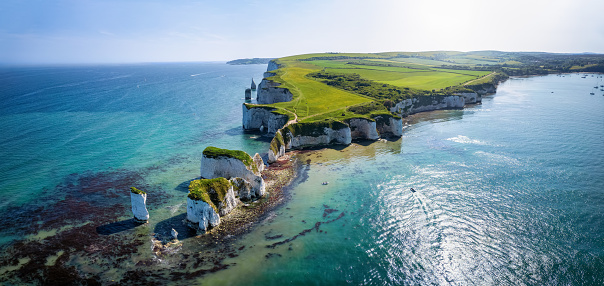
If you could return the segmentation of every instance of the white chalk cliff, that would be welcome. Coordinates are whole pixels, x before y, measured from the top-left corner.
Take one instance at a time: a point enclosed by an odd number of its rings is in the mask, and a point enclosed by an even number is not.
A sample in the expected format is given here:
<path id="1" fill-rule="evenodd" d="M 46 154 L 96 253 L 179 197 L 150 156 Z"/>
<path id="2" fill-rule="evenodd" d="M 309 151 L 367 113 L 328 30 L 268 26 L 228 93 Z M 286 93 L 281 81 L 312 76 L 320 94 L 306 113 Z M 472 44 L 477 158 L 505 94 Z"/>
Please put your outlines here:
<path id="1" fill-rule="evenodd" d="M 374 118 L 376 121 L 376 126 L 377 130 L 381 137 L 389 136 L 394 137 L 401 137 L 403 133 L 403 127 L 402 118 L 398 118 L 393 116 L 385 115 L 379 115 Z"/>
<path id="2" fill-rule="evenodd" d="M 412 98 L 403 100 L 394 106 L 390 108 L 390 111 L 394 113 L 400 114 L 404 116 L 416 113 L 436 110 L 445 109 L 460 109 L 464 107 L 465 103 L 465 97 L 457 95 L 451 95 L 447 96 L 431 97 Z"/>
<path id="3" fill-rule="evenodd" d="M 269 108 L 260 106 L 256 107 L 252 105 L 242 104 L 242 111 L 243 116 L 242 121 L 244 130 L 261 130 L 266 133 L 271 135 L 284 126 L 288 121 L 288 116 L 281 114 L 273 113 L 274 108 Z"/>
<path id="4" fill-rule="evenodd" d="M 252 190 L 258 197 L 262 197 L 265 193 L 265 184 L 260 174 L 258 161 L 247 166 L 239 159 L 223 156 L 216 158 L 209 157 L 205 155 L 202 155 L 200 172 L 202 178 L 211 179 L 221 177 L 228 179 L 235 178 L 241 178 L 247 181 L 252 186 Z M 263 169 L 263 163 L 261 163 L 262 167 Z"/>
<path id="5" fill-rule="evenodd" d="M 187 220 L 197 225 L 200 230 L 206 231 L 210 228 L 218 226 L 220 223 L 220 217 L 218 213 L 214 209 L 214 208 L 207 203 L 201 200 L 194 200 L 190 198 L 187 198 Z"/>
<path id="6" fill-rule="evenodd" d="M 362 118 L 354 118 L 347 120 L 347 124 L 349 125 L 352 139 L 361 139 L 376 140 L 380 137 L 377 131 L 376 122 L 368 119 Z"/>
<path id="7" fill-rule="evenodd" d="M 257 93 L 257 102 L 260 104 L 272 104 L 274 103 L 291 101 L 293 99 L 293 95 L 288 89 L 279 87 L 281 84 L 268 79 L 264 78 L 258 86 Z"/>
<path id="8" fill-rule="evenodd" d="M 146 201 L 147 195 L 146 193 L 140 194 L 138 194 L 130 192 L 131 198 L 132 211 L 135 219 L 139 220 L 140 221 L 145 221 L 149 220 L 149 213 L 147 209 L 146 208 Z"/>

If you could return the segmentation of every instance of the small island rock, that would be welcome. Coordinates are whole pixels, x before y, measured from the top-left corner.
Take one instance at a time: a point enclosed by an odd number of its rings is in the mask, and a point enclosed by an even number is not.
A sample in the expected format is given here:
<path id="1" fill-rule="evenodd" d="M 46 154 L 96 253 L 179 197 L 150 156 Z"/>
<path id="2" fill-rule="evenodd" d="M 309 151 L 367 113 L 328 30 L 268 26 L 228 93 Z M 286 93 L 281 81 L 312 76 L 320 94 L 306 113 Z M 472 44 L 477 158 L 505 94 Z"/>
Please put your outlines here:
<path id="1" fill-rule="evenodd" d="M 149 217 L 148 209 L 147 211 L 146 206 L 146 202 L 147 194 L 144 192 L 133 187 L 132 187 L 130 192 L 131 198 L 132 211 L 135 219 L 139 221 L 148 221 Z"/>

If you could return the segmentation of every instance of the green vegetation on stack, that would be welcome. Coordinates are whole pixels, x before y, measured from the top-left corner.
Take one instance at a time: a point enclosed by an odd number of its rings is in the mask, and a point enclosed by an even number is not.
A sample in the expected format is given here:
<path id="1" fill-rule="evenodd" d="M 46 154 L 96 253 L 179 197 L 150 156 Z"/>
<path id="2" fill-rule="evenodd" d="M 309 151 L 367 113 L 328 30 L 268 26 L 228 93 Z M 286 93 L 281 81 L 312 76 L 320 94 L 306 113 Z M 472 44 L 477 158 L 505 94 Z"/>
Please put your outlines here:
<path id="1" fill-rule="evenodd" d="M 132 187 L 130 188 L 131 192 L 131 193 L 138 194 L 145 194 L 147 193 L 143 191 L 136 188 L 137 187 Z"/>
<path id="2" fill-rule="evenodd" d="M 210 146 L 203 150 L 203 156 L 210 158 L 217 158 L 224 157 L 237 159 L 243 162 L 248 167 L 253 164 L 253 160 L 250 155 L 243 151 L 237 150 L 222 149 L 216 147 Z"/>
<path id="3" fill-rule="evenodd" d="M 224 178 L 220 177 L 221 178 L 195 180 L 191 181 L 189 187 L 189 191 L 188 198 L 199 201 L 203 201 L 207 203 L 218 213 L 218 209 L 216 205 L 224 201 L 226 195 L 231 185 L 230 181 Z"/>

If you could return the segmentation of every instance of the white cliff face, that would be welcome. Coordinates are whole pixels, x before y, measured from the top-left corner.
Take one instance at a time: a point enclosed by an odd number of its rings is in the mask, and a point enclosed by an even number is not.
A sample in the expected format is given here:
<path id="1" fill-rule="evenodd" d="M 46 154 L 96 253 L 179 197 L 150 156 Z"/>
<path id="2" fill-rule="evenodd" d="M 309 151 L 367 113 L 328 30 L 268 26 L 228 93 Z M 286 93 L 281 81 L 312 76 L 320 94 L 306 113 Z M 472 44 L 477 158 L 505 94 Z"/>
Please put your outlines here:
<path id="1" fill-rule="evenodd" d="M 280 147 L 279 145 L 279 149 L 276 154 L 272 149 L 269 149 L 268 154 L 268 163 L 273 163 L 277 161 L 280 157 L 285 155 L 286 150 L 286 146 L 285 145 L 281 145 Z"/>
<path id="2" fill-rule="evenodd" d="M 145 194 L 137 194 L 130 192 L 131 197 L 132 211 L 134 215 L 135 219 L 139 220 L 140 221 L 147 221 L 149 218 L 149 214 L 146 208 L 146 201 L 147 195 Z"/>
<path id="3" fill-rule="evenodd" d="M 243 126 L 244 130 L 260 130 L 262 129 L 268 133 L 266 134 L 274 134 L 278 129 L 282 128 L 286 124 L 288 120 L 288 116 L 279 114 L 274 114 L 268 109 L 264 107 L 259 107 L 247 106 L 243 103 L 242 108 L 243 120 L 242 118 Z"/>
<path id="4" fill-rule="evenodd" d="M 446 96 L 439 99 L 423 99 L 421 100 L 417 98 L 407 99 L 403 100 L 390 109 L 391 112 L 398 113 L 404 116 L 416 113 L 444 109 L 456 109 L 463 108 L 465 104 L 465 100 L 464 96 L 454 95 Z"/>
<path id="5" fill-rule="evenodd" d="M 238 195 L 241 201 L 253 201 L 258 199 L 265 195 L 264 188 L 260 189 L 254 189 L 251 184 L 247 181 L 241 178 L 233 178 L 229 180 L 233 186 L 233 189 L 236 195 Z"/>
<path id="6" fill-rule="evenodd" d="M 257 102 L 260 104 L 270 104 L 274 103 L 292 101 L 293 95 L 288 89 L 279 87 L 280 83 L 274 82 L 265 78 L 259 83 L 257 91 Z"/>
<path id="7" fill-rule="evenodd" d="M 367 119 L 353 118 L 348 121 L 348 125 L 350 126 L 351 134 L 351 139 L 364 139 L 375 140 L 379 139 L 379 137 L 376 126 L 376 122 Z"/>
<path id="8" fill-rule="evenodd" d="M 402 118 L 396 118 L 392 116 L 388 116 L 388 118 L 383 118 L 386 116 L 376 116 L 377 129 L 381 137 L 382 136 L 386 136 L 401 137 L 403 132 L 403 125 Z"/>
<path id="9" fill-rule="evenodd" d="M 239 203 L 238 199 L 237 201 L 232 185 L 228 190 L 222 202 L 218 202 L 218 204 L 214 204 L 217 206 L 219 213 L 220 216 L 224 216 L 231 212 Z"/>
<path id="10" fill-rule="evenodd" d="M 482 96 L 482 95 L 491 94 L 496 92 L 496 85 L 488 85 L 487 84 L 480 86 L 480 88 L 476 89 L 475 88 L 475 92 Z"/>
<path id="11" fill-rule="evenodd" d="M 203 201 L 199 200 L 193 200 L 187 197 L 187 220 L 195 224 L 198 224 L 199 229 L 205 232 L 210 228 L 218 226 L 220 223 L 220 217 L 218 213 L 207 203 Z"/>
<path id="12" fill-rule="evenodd" d="M 478 93 L 474 92 L 469 92 L 471 93 L 459 93 L 454 95 L 456 95 L 464 97 L 466 105 L 467 104 L 471 104 L 479 102 L 481 102 L 482 98 Z"/>
<path id="13" fill-rule="evenodd" d="M 351 135 L 351 131 L 348 127 L 340 129 L 335 130 L 324 126 L 323 134 L 316 136 L 308 136 L 300 135 L 294 136 L 290 133 L 287 134 L 291 139 L 286 149 L 294 149 L 313 146 L 327 145 L 332 144 L 336 144 L 349 145 L 352 139 Z"/>
<path id="14" fill-rule="evenodd" d="M 260 174 L 265 169 L 265 165 L 263 160 L 261 156 L 257 153 L 253 156 L 253 162 L 256 166 L 256 168 Z"/>
<path id="15" fill-rule="evenodd" d="M 211 179 L 221 177 L 228 179 L 239 177 L 245 180 L 251 184 L 253 189 L 253 192 L 264 195 L 265 191 L 265 186 L 264 181 L 260 175 L 260 171 L 256 170 L 254 171 L 252 166 L 247 167 L 243 162 L 237 159 L 226 157 L 210 158 L 203 155 L 201 161 L 201 178 Z"/>
<path id="16" fill-rule="evenodd" d="M 272 61 L 269 61 L 267 69 L 267 72 L 274 71 L 272 70 L 277 70 L 279 67 L 275 60 L 270 60 Z"/>

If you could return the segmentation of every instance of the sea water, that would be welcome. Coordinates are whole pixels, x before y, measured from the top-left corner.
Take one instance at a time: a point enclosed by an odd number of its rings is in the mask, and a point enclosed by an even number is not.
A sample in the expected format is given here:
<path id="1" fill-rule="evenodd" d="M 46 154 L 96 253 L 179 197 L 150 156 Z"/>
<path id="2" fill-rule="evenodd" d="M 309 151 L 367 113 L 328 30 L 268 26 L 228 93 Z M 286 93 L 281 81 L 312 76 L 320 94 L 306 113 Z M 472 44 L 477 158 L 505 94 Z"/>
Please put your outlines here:
<path id="1" fill-rule="evenodd" d="M 0 69 L 0 198 L 0 211 L 29 204 L 42 197 L 54 196 L 59 200 L 65 194 L 55 192 L 57 186 L 84 175 L 91 177 L 104 172 L 116 174 L 161 167 L 163 171 L 146 175 L 133 181 L 142 189 L 148 185 L 166 193 L 185 181 L 199 177 L 201 152 L 208 146 L 242 149 L 252 154 L 265 151 L 267 144 L 244 135 L 241 128 L 241 105 L 244 100 L 244 90 L 250 86 L 252 77 L 259 81 L 267 65 L 230 66 L 223 63 L 170 63 L 126 65 L 22 67 Z M 0 245 L 22 235 L 11 229 L 0 229 Z M 153 206 L 153 198 L 148 202 Z"/>
<path id="2" fill-rule="evenodd" d="M 314 284 L 475 284 L 482 285 L 601 284 L 604 280 L 604 115 L 604 93 L 593 87 L 604 84 L 600 75 L 572 75 L 513 78 L 500 85 L 497 94 L 483 98 L 483 103 L 458 110 L 432 112 L 411 116 L 402 138 L 396 141 L 356 142 L 348 147 L 327 149 L 296 155 L 304 164 L 286 203 L 266 216 L 250 232 L 233 242 L 238 256 L 224 260 L 228 268 L 180 282 L 184 283 L 248 285 Z M 201 152 L 206 146 L 240 149 L 250 153 L 265 152 L 269 144 L 241 131 L 241 105 L 244 91 L 253 76 L 257 82 L 267 65 L 229 66 L 222 63 L 190 63 L 105 66 L 4 68 L 0 73 L 1 98 L 0 115 L 0 176 L 0 209 L 4 221 L 0 230 L 2 248 L 24 239 L 44 239 L 62 232 L 67 226 L 31 233 L 14 214 L 43 197 L 61 201 L 63 188 L 79 177 L 103 187 L 123 183 L 113 177 L 128 176 L 124 182 L 141 185 L 149 190 L 150 225 L 111 235 L 150 237 L 157 224 L 184 213 L 183 200 L 188 180 L 198 177 Z M 102 281 L 119 280 L 125 271 L 146 269 L 135 265 L 139 257 L 154 256 L 146 243 L 115 267 L 75 258 L 68 262 L 83 273 L 92 272 Z M 159 265 L 149 266 L 158 277 L 169 277 L 179 264 L 163 256 Z M 180 255 L 204 251 L 193 236 L 185 240 Z M 4 276 L 21 264 L 0 269 Z M 5 222 L 11 218 L 18 222 L 15 227 Z M 168 197 L 155 203 L 152 196 Z"/>
<path id="3" fill-rule="evenodd" d="M 498 87 L 497 94 L 485 97 L 482 103 L 460 110 L 442 111 L 414 115 L 401 140 L 394 142 L 376 142 L 369 145 L 357 143 L 341 150 L 328 149 L 309 155 L 308 178 L 293 189 L 291 201 L 246 238 L 255 247 L 231 261 L 237 265 L 200 281 L 210 285 L 215 283 L 255 285 L 304 284 L 432 285 L 602 285 L 604 279 L 604 92 L 594 88 L 604 83 L 600 75 L 587 76 L 573 74 L 510 79 Z M 275 248 L 266 246 L 294 237 L 306 229 L 313 230 Z M 328 222 L 315 227 L 316 222 Z"/>

